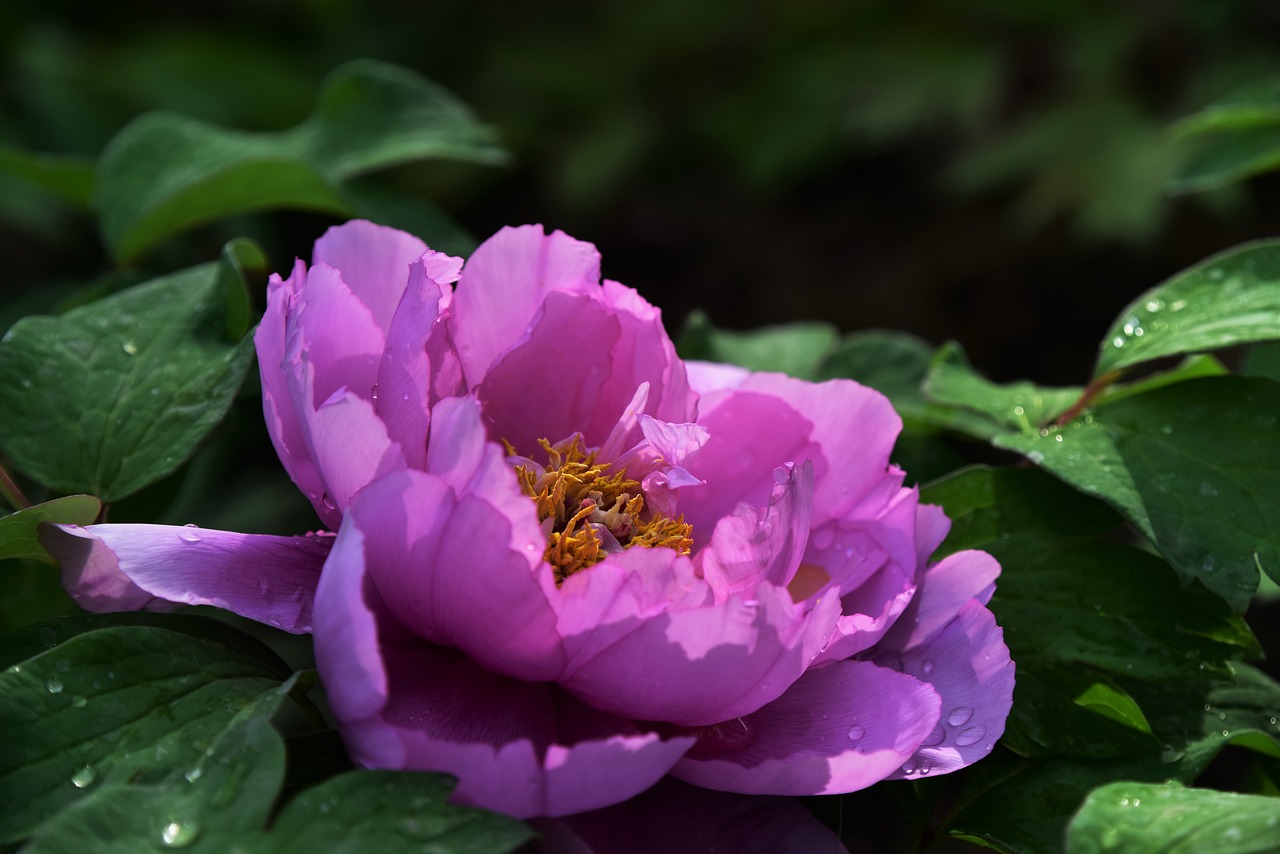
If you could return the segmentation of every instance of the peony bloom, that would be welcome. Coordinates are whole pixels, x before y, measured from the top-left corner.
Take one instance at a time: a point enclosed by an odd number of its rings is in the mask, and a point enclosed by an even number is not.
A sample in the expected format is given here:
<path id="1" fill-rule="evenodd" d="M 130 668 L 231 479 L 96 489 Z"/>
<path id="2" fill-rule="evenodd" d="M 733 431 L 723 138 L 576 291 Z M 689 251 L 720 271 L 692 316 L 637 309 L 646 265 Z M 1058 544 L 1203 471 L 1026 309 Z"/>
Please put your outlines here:
<path id="1" fill-rule="evenodd" d="M 1000 567 L 984 552 L 963 552 L 929 564 L 950 523 L 887 462 L 901 422 L 883 395 L 847 380 L 820 383 L 679 360 L 655 309 L 628 287 L 601 279 L 595 247 L 537 226 L 503 229 L 463 262 L 430 250 L 414 237 L 363 221 L 332 229 L 317 242 L 312 267 L 298 261 L 288 279 L 273 277 L 257 340 L 267 424 L 282 462 L 335 537 L 280 538 L 151 526 L 96 526 L 48 531 L 45 542 L 62 558 L 68 587 L 85 606 L 96 609 L 210 602 L 293 631 L 314 631 L 318 666 L 351 756 L 365 766 L 442 771 L 458 777 L 455 800 L 521 817 L 580 814 L 628 801 L 668 775 L 696 787 L 749 795 L 848 793 L 882 780 L 949 772 L 984 757 L 1005 729 L 1015 670 L 987 603 Z"/>

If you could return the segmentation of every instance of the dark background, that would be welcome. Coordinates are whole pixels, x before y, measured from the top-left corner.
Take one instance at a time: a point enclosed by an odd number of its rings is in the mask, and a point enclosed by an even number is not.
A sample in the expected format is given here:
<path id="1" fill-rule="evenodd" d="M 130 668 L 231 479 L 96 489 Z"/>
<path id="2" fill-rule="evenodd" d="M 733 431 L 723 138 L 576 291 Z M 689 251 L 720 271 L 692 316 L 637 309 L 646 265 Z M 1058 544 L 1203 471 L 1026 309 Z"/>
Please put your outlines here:
<path id="1" fill-rule="evenodd" d="M 1084 381 L 1107 324 L 1131 298 L 1176 271 L 1232 244 L 1280 231 L 1280 182 L 1266 179 L 1213 195 L 1170 197 L 1162 189 L 1184 156 L 1167 131 L 1169 122 L 1280 66 L 1280 7 L 1268 2 L 1107 2 L 992 0 L 893 2 L 658 0 L 643 3 L 361 2 L 354 0 L 86 4 L 65 1 L 5 4 L 0 11 L 0 144 L 35 151 L 96 155 L 125 121 L 158 107 L 249 130 L 285 129 L 306 116 L 323 75 L 347 59 L 363 56 L 402 63 L 447 86 L 496 129 L 514 158 L 499 169 L 442 162 L 403 168 L 388 178 L 438 203 L 479 239 L 506 223 L 543 222 L 600 246 L 607 276 L 633 286 L 663 308 L 673 335 L 691 309 L 703 308 L 717 325 L 740 329 L 799 319 L 826 319 L 845 331 L 884 327 L 963 342 L 976 366 L 993 377 L 1065 384 Z M 19 191 L 0 177 L 3 324 L 110 269 L 90 218 Z M 264 241 L 276 270 L 309 249 L 329 220 L 310 214 L 274 214 L 210 226 L 146 260 L 153 272 L 214 257 L 226 235 L 247 232 Z"/>

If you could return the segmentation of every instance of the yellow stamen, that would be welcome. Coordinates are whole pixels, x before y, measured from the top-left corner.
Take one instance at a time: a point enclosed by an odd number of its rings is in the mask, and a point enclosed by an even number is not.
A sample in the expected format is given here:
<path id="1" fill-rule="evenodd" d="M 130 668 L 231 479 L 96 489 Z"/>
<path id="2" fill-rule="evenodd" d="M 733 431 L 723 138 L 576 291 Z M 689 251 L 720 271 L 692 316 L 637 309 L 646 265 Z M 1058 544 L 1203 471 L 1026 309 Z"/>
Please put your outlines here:
<path id="1" fill-rule="evenodd" d="M 542 438 L 538 443 L 548 459 L 544 467 L 517 465 L 515 469 L 522 491 L 534 501 L 539 520 L 547 532 L 547 547 L 543 556 L 553 567 L 557 584 L 571 575 L 605 559 L 610 550 L 635 546 L 672 548 L 682 554 L 689 554 L 692 548 L 691 526 L 681 517 L 674 519 L 646 509 L 639 481 L 628 478 L 625 471 L 609 473 L 610 463 L 596 463 L 596 451 L 586 452 L 579 434 L 555 445 Z M 504 441 L 509 455 L 515 455 L 515 449 Z"/>

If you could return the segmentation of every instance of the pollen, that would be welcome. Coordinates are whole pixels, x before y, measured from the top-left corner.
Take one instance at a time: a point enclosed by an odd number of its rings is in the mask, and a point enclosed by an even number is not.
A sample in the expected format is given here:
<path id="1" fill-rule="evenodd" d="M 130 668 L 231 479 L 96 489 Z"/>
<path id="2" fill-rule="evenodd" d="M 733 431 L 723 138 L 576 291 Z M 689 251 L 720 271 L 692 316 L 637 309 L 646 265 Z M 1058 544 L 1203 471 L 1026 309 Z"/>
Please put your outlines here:
<path id="1" fill-rule="evenodd" d="M 608 555 L 631 547 L 670 548 L 687 555 L 692 549 L 692 529 L 682 516 L 672 518 L 646 508 L 640 482 L 628 477 L 625 471 L 610 472 L 611 464 L 597 461 L 597 452 L 585 449 L 580 434 L 555 444 L 543 438 L 538 441 L 547 462 L 515 465 L 516 476 L 523 492 L 533 500 L 548 543 L 543 557 L 552 565 L 557 583 L 605 559 Z M 507 444 L 508 455 L 515 455 L 515 449 Z"/>

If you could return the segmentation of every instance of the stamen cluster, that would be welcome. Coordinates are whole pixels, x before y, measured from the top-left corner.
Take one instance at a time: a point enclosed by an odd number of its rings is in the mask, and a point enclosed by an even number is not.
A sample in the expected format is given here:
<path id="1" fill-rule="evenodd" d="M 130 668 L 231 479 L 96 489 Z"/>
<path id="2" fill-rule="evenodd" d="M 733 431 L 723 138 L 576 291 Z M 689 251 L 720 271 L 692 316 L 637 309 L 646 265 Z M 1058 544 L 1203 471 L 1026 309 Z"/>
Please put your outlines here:
<path id="1" fill-rule="evenodd" d="M 692 549 L 691 526 L 680 516 L 674 519 L 646 508 L 640 482 L 627 477 L 626 471 L 610 473 L 611 464 L 597 462 L 597 451 L 585 451 L 580 434 L 569 439 L 553 445 L 547 438 L 538 441 L 547 459 L 545 466 L 518 464 L 515 469 L 522 490 L 534 501 L 547 541 L 544 557 L 553 567 L 557 583 L 577 572 L 603 560 L 609 555 L 634 546 L 672 548 L 684 555 Z M 514 455 L 515 450 L 508 445 L 508 452 Z"/>

